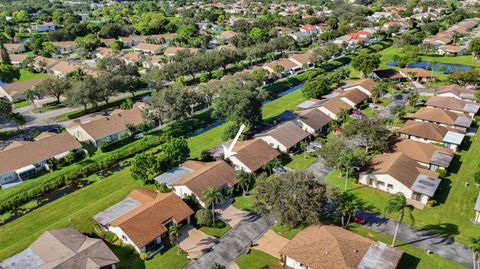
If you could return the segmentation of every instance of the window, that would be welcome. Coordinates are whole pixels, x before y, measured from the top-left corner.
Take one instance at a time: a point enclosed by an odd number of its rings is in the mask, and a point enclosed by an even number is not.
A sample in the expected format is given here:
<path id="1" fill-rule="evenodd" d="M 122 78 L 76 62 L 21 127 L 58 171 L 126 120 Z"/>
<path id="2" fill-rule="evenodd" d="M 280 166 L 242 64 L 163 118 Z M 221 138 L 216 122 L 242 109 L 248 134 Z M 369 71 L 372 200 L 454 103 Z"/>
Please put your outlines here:
<path id="1" fill-rule="evenodd" d="M 369 183 L 367 184 L 372 185 L 373 185 L 374 179 L 373 178 L 369 178 Z"/>
<path id="2" fill-rule="evenodd" d="M 124 235 L 122 235 L 122 239 L 125 241 L 127 241 L 128 240 L 126 236 Z"/>
<path id="3" fill-rule="evenodd" d="M 381 181 L 377 181 L 377 185 L 383 187 L 385 186 L 385 183 Z"/>
<path id="4" fill-rule="evenodd" d="M 393 187 L 393 185 L 392 184 L 388 184 L 387 187 L 388 189 L 392 189 Z"/>

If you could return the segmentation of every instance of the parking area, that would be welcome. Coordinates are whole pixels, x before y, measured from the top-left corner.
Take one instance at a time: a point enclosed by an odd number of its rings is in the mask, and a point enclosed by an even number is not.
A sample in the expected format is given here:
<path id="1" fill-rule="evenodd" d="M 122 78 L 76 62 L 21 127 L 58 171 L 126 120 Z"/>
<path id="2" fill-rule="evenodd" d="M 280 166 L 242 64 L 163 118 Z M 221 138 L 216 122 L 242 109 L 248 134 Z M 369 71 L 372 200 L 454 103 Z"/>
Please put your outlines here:
<path id="1" fill-rule="evenodd" d="M 197 258 L 208 251 L 217 241 L 217 239 L 206 234 L 190 225 L 186 225 L 181 228 L 180 232 L 181 234 L 179 238 L 179 245 L 181 249 L 187 252 L 189 259 L 193 260 Z"/>

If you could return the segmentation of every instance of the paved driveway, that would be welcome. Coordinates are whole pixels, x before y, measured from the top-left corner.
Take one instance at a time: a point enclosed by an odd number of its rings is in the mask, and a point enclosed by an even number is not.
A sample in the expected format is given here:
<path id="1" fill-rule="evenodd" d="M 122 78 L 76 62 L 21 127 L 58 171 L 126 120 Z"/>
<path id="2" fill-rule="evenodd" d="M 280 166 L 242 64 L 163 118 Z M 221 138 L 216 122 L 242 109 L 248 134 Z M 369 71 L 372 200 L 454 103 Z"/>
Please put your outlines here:
<path id="1" fill-rule="evenodd" d="M 180 243 L 179 244 L 181 249 L 188 253 L 188 257 L 193 260 L 197 258 L 208 251 L 217 241 L 217 239 L 206 234 L 190 225 L 186 225 L 181 228 L 181 235 L 179 239 Z"/>
<path id="2" fill-rule="evenodd" d="M 324 179 L 332 170 L 332 169 L 326 166 L 321 158 L 319 158 L 319 159 L 304 170 L 307 172 L 312 172 L 315 177 L 316 178 L 322 182 L 325 182 Z"/>
<path id="3" fill-rule="evenodd" d="M 289 240 L 277 234 L 270 229 L 257 241 L 255 242 L 254 249 L 257 249 L 267 253 L 279 259 L 281 258 L 280 255 L 280 251 L 289 241 Z"/>
<path id="4" fill-rule="evenodd" d="M 236 208 L 232 205 L 230 204 L 229 206 L 219 211 L 218 217 L 222 220 L 227 223 L 232 227 L 233 227 L 241 221 L 247 217 L 248 213 L 240 210 Z"/>

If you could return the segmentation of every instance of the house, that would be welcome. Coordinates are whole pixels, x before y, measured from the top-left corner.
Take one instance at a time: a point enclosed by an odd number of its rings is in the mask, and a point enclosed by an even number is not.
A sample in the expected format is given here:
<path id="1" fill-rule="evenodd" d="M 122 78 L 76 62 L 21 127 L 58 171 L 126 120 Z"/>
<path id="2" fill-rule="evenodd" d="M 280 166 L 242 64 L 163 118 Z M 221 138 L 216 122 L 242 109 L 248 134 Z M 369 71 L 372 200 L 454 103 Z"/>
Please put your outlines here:
<path id="1" fill-rule="evenodd" d="M 284 27 L 276 26 L 278 27 L 274 27 L 274 28 L 277 32 L 280 35 L 287 36 L 292 34 L 295 32 L 292 29 Z"/>
<path id="2" fill-rule="evenodd" d="M 316 27 L 310 24 L 306 24 L 304 25 L 303 25 L 299 28 L 300 32 L 308 34 L 308 35 L 312 35 L 317 33 L 318 31 Z"/>
<path id="3" fill-rule="evenodd" d="M 349 88 L 349 90 L 342 92 L 339 96 L 340 99 L 344 102 L 348 104 L 352 107 L 356 107 L 365 101 L 369 98 L 369 95 L 362 91 L 361 89 L 357 88 Z"/>
<path id="4" fill-rule="evenodd" d="M 358 89 L 360 90 L 369 96 L 371 96 L 371 93 L 376 84 L 376 82 L 372 79 L 367 78 L 367 79 L 354 80 L 350 80 L 344 81 L 340 88 L 344 90 L 344 91 L 348 91 L 354 89 Z"/>
<path id="5" fill-rule="evenodd" d="M 164 51 L 164 55 L 167 57 L 171 57 L 176 56 L 179 51 L 187 50 L 188 51 L 192 54 L 194 54 L 199 50 L 195 48 L 191 48 L 173 47 L 167 47 Z"/>
<path id="6" fill-rule="evenodd" d="M 162 46 L 161 45 L 145 43 L 139 43 L 139 44 L 133 47 L 134 52 L 138 53 L 151 54 L 158 54 L 161 52 L 162 48 Z"/>
<path id="7" fill-rule="evenodd" d="M 343 110 L 348 110 L 352 109 L 352 106 L 344 101 L 339 97 L 338 96 L 330 99 L 324 102 L 318 109 L 329 117 L 334 120 L 337 120 L 337 115 Z"/>
<path id="8" fill-rule="evenodd" d="M 312 108 L 316 108 L 320 107 L 323 103 L 327 101 L 327 99 L 319 99 L 311 98 L 297 105 L 297 108 L 301 110 L 306 110 Z"/>
<path id="9" fill-rule="evenodd" d="M 144 57 L 145 56 L 141 53 L 135 52 L 128 52 L 120 56 L 123 61 L 127 64 L 129 64 L 137 66 L 143 63 Z"/>
<path id="10" fill-rule="evenodd" d="M 25 96 L 23 94 L 26 90 L 34 88 L 36 86 L 45 80 L 47 78 L 38 78 L 30 80 L 16 81 L 11 83 L 0 85 L 0 96 L 5 97 L 12 102 L 16 102 L 18 101 L 25 100 Z"/>
<path id="11" fill-rule="evenodd" d="M 425 104 L 428 107 L 438 108 L 450 111 L 459 113 L 463 113 L 473 119 L 480 109 L 480 105 L 476 103 L 466 101 L 451 97 L 435 96 L 431 96 Z"/>
<path id="12" fill-rule="evenodd" d="M 441 86 L 436 89 L 435 94 L 437 96 L 446 97 L 450 97 L 467 101 L 476 102 L 477 100 L 475 95 L 477 91 L 475 90 L 465 89 L 465 88 L 461 86 L 456 84 L 451 84 L 453 85 L 447 85 Z"/>
<path id="13" fill-rule="evenodd" d="M 228 157 L 228 159 L 233 165 L 235 170 L 239 171 L 250 172 L 248 173 L 255 172 L 261 168 L 266 164 L 281 154 L 276 150 L 271 147 L 264 141 L 260 139 L 252 139 L 254 140 L 241 141 L 237 141 L 233 149 L 233 151 L 237 153 L 232 156 Z M 225 143 L 226 148 L 230 146 L 229 143 Z"/>
<path id="14" fill-rule="evenodd" d="M 107 38 L 105 39 L 101 39 L 101 43 L 105 46 L 109 48 L 110 48 L 112 44 L 116 41 L 118 40 L 114 38 Z"/>
<path id="15" fill-rule="evenodd" d="M 40 24 L 34 25 L 29 28 L 29 32 L 33 33 L 38 32 L 45 32 L 54 31 L 57 29 L 57 25 L 52 23 L 42 23 L 44 24 Z"/>
<path id="16" fill-rule="evenodd" d="M 183 225 L 190 223 L 190 216 L 195 212 L 180 198 L 173 193 L 160 193 L 146 189 L 136 189 L 131 192 L 128 197 L 104 211 L 97 214 L 93 217 L 105 230 L 115 233 L 122 242 L 132 245 L 138 253 L 150 252 L 150 256 L 163 249 L 169 238 L 169 232 L 168 228 L 173 224 Z"/>
<path id="17" fill-rule="evenodd" d="M 432 75 L 432 73 L 422 68 L 402 68 L 398 70 L 401 76 L 402 76 L 411 80 L 426 82 L 433 81 L 437 78 L 436 77 Z"/>
<path id="18" fill-rule="evenodd" d="M 413 113 L 413 118 L 418 121 L 424 121 L 433 123 L 450 128 L 456 129 L 463 133 L 465 133 L 467 129 L 471 127 L 473 120 L 462 113 L 458 113 L 438 108 L 426 107 L 421 107 L 414 115 Z"/>
<path id="19" fill-rule="evenodd" d="M 289 60 L 302 68 L 307 68 L 311 67 L 312 63 L 311 62 L 312 57 L 312 53 L 313 52 L 309 51 L 308 52 L 296 54 L 293 54 L 288 57 L 288 61 Z"/>
<path id="20" fill-rule="evenodd" d="M 304 42 L 311 40 L 311 38 L 309 34 L 301 32 L 295 32 L 289 35 L 295 40 L 295 42 L 299 43 Z"/>
<path id="21" fill-rule="evenodd" d="M 447 54 L 451 55 L 460 56 L 465 55 L 467 52 L 467 48 L 463 46 L 446 45 L 442 45 L 444 46 L 439 47 L 437 51 L 438 54 L 442 55 Z"/>
<path id="22" fill-rule="evenodd" d="M 13 65 L 17 67 L 20 67 L 25 60 L 30 56 L 26 54 L 9 54 L 10 62 Z M 0 61 L 1 63 L 1 58 Z"/>
<path id="23" fill-rule="evenodd" d="M 162 66 L 163 58 L 162 56 L 158 55 L 152 55 L 148 57 L 144 60 L 142 64 L 144 68 L 149 69 L 156 67 L 160 68 Z"/>
<path id="24" fill-rule="evenodd" d="M 37 56 L 33 58 L 32 63 L 34 69 L 38 72 L 44 72 L 48 70 L 50 70 L 51 67 L 59 63 L 61 61 L 58 59 L 52 58 L 48 58 L 41 56 Z"/>
<path id="25" fill-rule="evenodd" d="M 281 259 L 284 264 L 290 268 L 299 269 L 321 269 L 325 268 L 366 269 L 376 268 L 389 269 L 396 269 L 403 255 L 402 251 L 387 245 L 381 242 L 376 242 L 340 227 L 332 225 L 325 225 L 315 224 L 307 227 L 302 230 L 280 250 Z"/>
<path id="26" fill-rule="evenodd" d="M 17 43 L 5 43 L 3 44 L 8 53 L 11 54 L 22 53 L 26 51 L 25 47 L 23 44 Z"/>
<path id="27" fill-rule="evenodd" d="M 452 128 L 448 128 L 443 126 L 428 122 L 424 122 L 412 120 L 409 120 L 399 129 L 400 137 L 413 140 L 422 142 L 424 143 L 439 144 L 443 145 L 447 148 L 451 149 L 455 151 L 459 148 L 463 141 L 465 135 L 461 133 L 457 130 Z"/>
<path id="28" fill-rule="evenodd" d="M 453 38 L 452 37 L 450 34 L 440 34 L 440 33 L 435 36 L 424 39 L 423 43 L 428 43 L 433 45 L 437 48 L 447 45 L 453 42 Z"/>
<path id="29" fill-rule="evenodd" d="M 393 69 L 383 69 L 381 70 L 374 70 L 370 75 L 373 79 L 385 81 L 400 81 L 403 77 L 397 70 Z"/>
<path id="30" fill-rule="evenodd" d="M 63 54 L 70 53 L 74 51 L 76 47 L 75 46 L 75 42 L 73 41 L 63 41 L 59 42 L 52 42 L 52 43 L 55 47 L 58 53 Z"/>
<path id="31" fill-rule="evenodd" d="M 163 34 L 159 34 L 153 35 L 151 36 L 155 42 L 151 42 L 154 43 L 159 44 L 170 43 L 176 36 L 176 34 L 174 33 L 167 33 Z"/>
<path id="32" fill-rule="evenodd" d="M 312 108 L 298 112 L 297 113 L 297 118 L 293 121 L 301 128 L 306 132 L 312 135 L 321 133 L 326 131 L 327 128 L 332 119 L 327 115 L 322 112 L 316 108 Z"/>
<path id="33" fill-rule="evenodd" d="M 256 135 L 255 137 L 264 141 L 272 147 L 286 153 L 290 151 L 294 151 L 299 149 L 300 142 L 308 138 L 310 135 L 292 121 L 288 121 L 264 133 Z"/>
<path id="34" fill-rule="evenodd" d="M 282 75 L 289 75 L 294 73 L 302 68 L 302 66 L 297 64 L 294 62 L 288 59 L 284 58 L 278 60 L 272 61 L 263 65 L 262 67 L 268 71 L 273 74 L 279 73 Z"/>
<path id="35" fill-rule="evenodd" d="M 434 195 L 440 184 L 441 180 L 438 173 L 427 169 L 405 154 L 400 151 L 395 153 L 387 153 L 373 156 L 367 165 L 366 169 L 360 173 L 359 179 L 359 183 L 370 187 L 379 190 L 389 193 L 394 194 L 400 193 L 404 195 L 409 203 L 418 208 L 423 208 Z"/>
<path id="36" fill-rule="evenodd" d="M 93 53 L 94 53 L 95 57 L 99 59 L 102 59 L 106 57 L 111 57 L 115 55 L 115 54 L 111 48 L 101 47 L 99 47 L 95 49 Z"/>
<path id="37" fill-rule="evenodd" d="M 85 65 L 70 61 L 59 60 L 55 62 L 57 63 L 52 63 L 54 64 L 47 68 L 47 72 L 54 75 L 58 77 L 66 77 L 68 73 L 72 72 L 78 69 L 80 69 L 86 74 L 94 77 L 98 76 L 99 72 L 95 70 L 95 69 Z"/>
<path id="38" fill-rule="evenodd" d="M 120 261 L 105 243 L 100 239 L 87 237 L 73 228 L 63 228 L 59 229 L 46 231 L 24 250 L 17 254 L 0 262 L 0 268 L 7 269 L 57 269 L 64 268 L 87 269 L 116 269 L 115 264 Z"/>
<path id="39" fill-rule="evenodd" d="M 126 37 L 121 37 L 119 38 L 122 43 L 123 43 L 125 47 L 130 47 L 138 45 L 140 43 L 146 43 L 148 38 L 148 36 L 141 36 L 135 35 L 131 35 Z"/>
<path id="40" fill-rule="evenodd" d="M 437 171 L 437 169 L 442 169 L 444 170 L 448 168 L 453 159 L 453 150 L 445 148 L 440 146 L 407 139 L 398 139 L 392 147 L 393 152 L 400 152 L 406 155 L 410 158 L 416 161 L 421 165 L 432 171 Z"/>
<path id="41" fill-rule="evenodd" d="M 58 160 L 63 159 L 64 156 L 71 152 L 82 149 L 82 145 L 73 137 L 67 133 L 56 134 L 54 133 L 42 133 L 37 137 L 35 141 L 15 141 L 0 151 L 0 185 L 26 179 L 36 174 L 40 171 L 49 170 L 47 162 L 48 159 L 54 158 Z"/>
<path id="42" fill-rule="evenodd" d="M 134 108 L 127 110 L 118 109 L 113 111 L 110 116 L 99 116 L 85 123 L 73 123 L 66 127 L 67 132 L 69 133 L 80 141 L 89 143 L 96 146 L 103 141 L 115 141 L 129 134 L 128 126 L 137 126 L 143 123 L 144 121 L 141 109 L 138 104 L 134 104 Z"/>
<path id="43" fill-rule="evenodd" d="M 403 32 L 409 29 L 409 23 L 406 21 L 391 21 L 383 24 L 383 28 L 388 30 L 389 29 L 398 25 L 399 28 L 399 32 Z"/>
<path id="44" fill-rule="evenodd" d="M 236 184 L 235 171 L 231 166 L 224 161 L 207 162 L 188 160 L 179 166 L 169 170 L 155 178 L 156 181 L 163 183 L 172 188 L 175 194 L 181 198 L 190 195 L 194 195 L 197 199 L 201 206 L 205 207 L 206 205 L 203 198 L 203 194 L 208 188 L 214 186 L 225 192 L 227 187 L 231 187 Z"/>

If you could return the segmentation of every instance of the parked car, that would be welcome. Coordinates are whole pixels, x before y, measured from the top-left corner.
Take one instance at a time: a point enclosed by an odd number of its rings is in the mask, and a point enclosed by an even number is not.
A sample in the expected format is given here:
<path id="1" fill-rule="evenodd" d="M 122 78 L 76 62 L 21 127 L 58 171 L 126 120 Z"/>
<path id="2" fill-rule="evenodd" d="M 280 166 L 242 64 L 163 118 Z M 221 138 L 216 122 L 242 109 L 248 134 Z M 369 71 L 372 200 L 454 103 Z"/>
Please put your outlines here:
<path id="1" fill-rule="evenodd" d="M 315 142 L 310 142 L 308 146 L 306 148 L 307 152 L 315 152 L 319 149 L 322 148 L 322 144 L 319 142 L 317 142 L 313 141 Z"/>
<path id="2" fill-rule="evenodd" d="M 365 218 L 360 211 L 358 214 L 357 212 L 357 214 L 353 216 L 352 221 L 359 224 L 364 225 L 365 223 Z"/>
<path id="3" fill-rule="evenodd" d="M 287 170 L 283 167 L 276 167 L 272 169 L 273 172 L 277 174 L 282 174 L 287 172 Z"/>
<path id="4" fill-rule="evenodd" d="M 418 100 L 417 101 L 415 105 L 416 106 L 424 106 L 426 102 L 426 100 L 420 99 Z"/>

